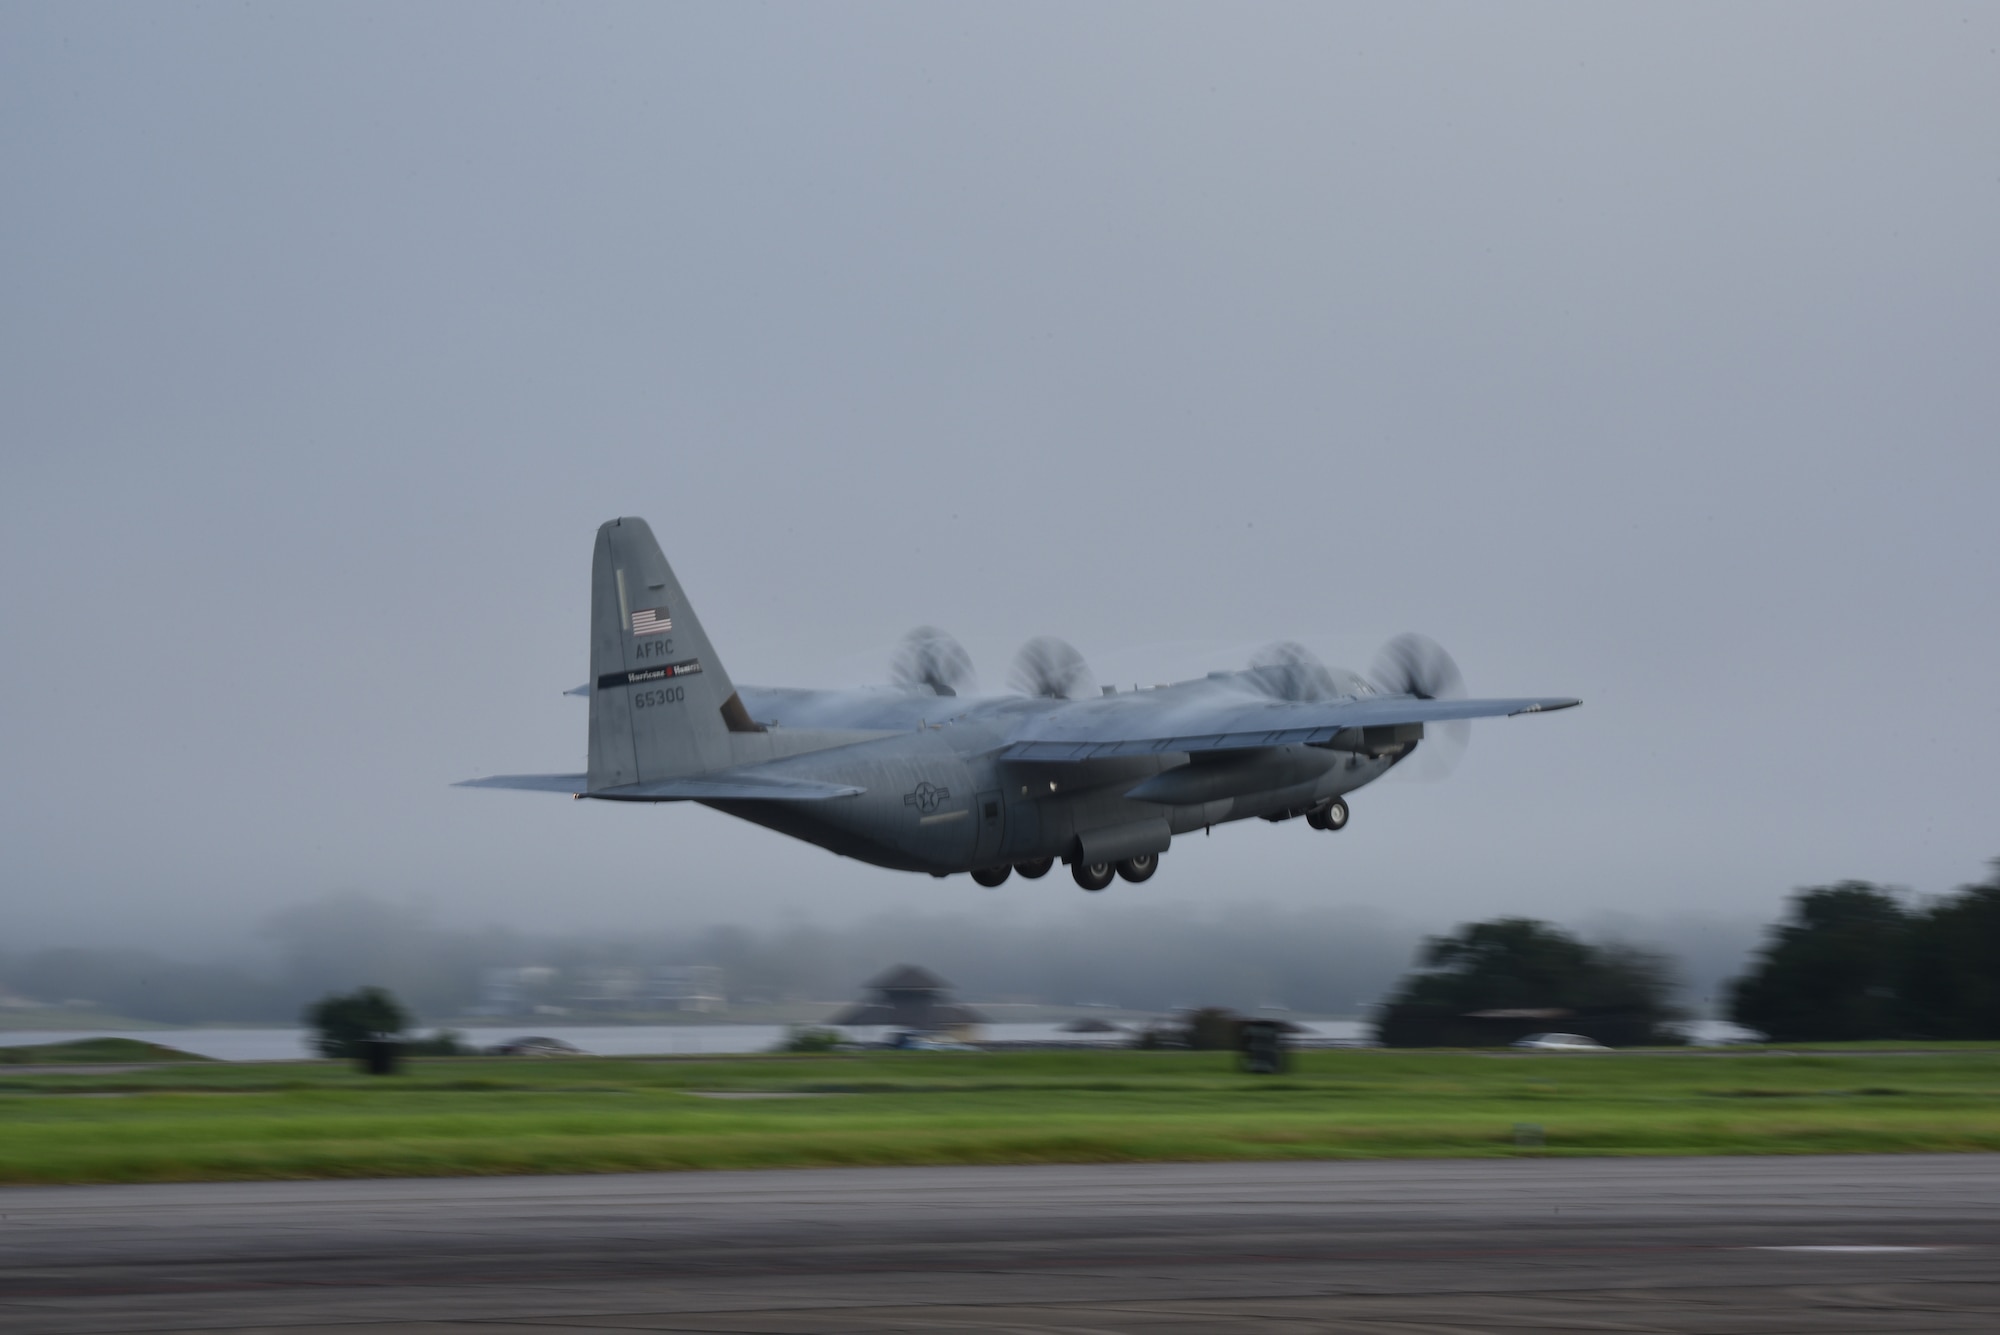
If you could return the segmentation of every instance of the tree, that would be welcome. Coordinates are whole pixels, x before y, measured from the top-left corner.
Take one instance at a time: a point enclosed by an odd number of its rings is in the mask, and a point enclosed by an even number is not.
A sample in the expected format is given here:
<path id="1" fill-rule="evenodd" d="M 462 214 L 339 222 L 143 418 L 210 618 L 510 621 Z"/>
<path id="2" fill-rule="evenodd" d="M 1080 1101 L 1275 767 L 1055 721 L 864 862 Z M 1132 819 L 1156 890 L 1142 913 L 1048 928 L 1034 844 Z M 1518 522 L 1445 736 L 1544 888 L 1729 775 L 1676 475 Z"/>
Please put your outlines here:
<path id="1" fill-rule="evenodd" d="M 1733 984 L 1729 1018 L 1782 1042 L 1851 1040 L 1896 1037 L 1904 1033 L 1907 1008 L 1899 999 L 1911 942 L 1913 917 L 1893 894 L 1869 883 L 1850 881 L 1798 891 L 1790 902 L 1790 919 L 1774 927 L 1752 970 Z"/>
<path id="2" fill-rule="evenodd" d="M 794 1025 L 772 1050 L 779 1053 L 814 1054 L 834 1052 L 846 1037 L 838 1030 L 826 1027 Z"/>
<path id="3" fill-rule="evenodd" d="M 1407 978 L 1398 1000 L 1470 1010 L 1508 1008 L 1561 1008 L 1577 1010 L 1658 1009 L 1664 1013 L 1674 982 L 1670 965 L 1658 954 L 1623 944 L 1591 946 L 1546 923 L 1520 917 L 1464 925 L 1453 935 L 1426 939 L 1420 959 L 1425 970 Z"/>
<path id="4" fill-rule="evenodd" d="M 379 987 L 367 986 L 347 995 L 330 995 L 307 1007 L 304 1014 L 305 1022 L 316 1031 L 315 1046 L 322 1055 L 332 1058 L 359 1058 L 365 1054 L 363 1044 L 370 1041 L 398 1038 L 410 1028 L 410 1016 L 389 992 Z"/>
<path id="5" fill-rule="evenodd" d="M 1463 1011 L 1495 1008 L 1570 1007 L 1577 1001 L 1578 983 L 1590 970 L 1589 948 L 1551 925 L 1518 917 L 1461 926 L 1454 935 L 1427 938 L 1419 955 L 1423 970 L 1406 979 L 1399 1002 L 1447 1006 Z"/>
<path id="6" fill-rule="evenodd" d="M 1182 1026 L 1188 1047 L 1197 1050 L 1229 1050 L 1238 1047 L 1238 1036 L 1242 1021 L 1233 1011 L 1222 1007 L 1204 1006 L 1187 1013 Z"/>
<path id="7" fill-rule="evenodd" d="M 1588 945 L 1551 924 L 1520 917 L 1462 925 L 1454 934 L 1426 939 L 1419 957 L 1420 970 L 1406 977 L 1377 1030 L 1385 1043 L 1475 1043 L 1500 1037 L 1498 1028 L 1477 1023 L 1478 1012 L 1546 1010 L 1591 1018 L 1601 1040 L 1650 1043 L 1685 1041 L 1666 1027 L 1681 1014 L 1669 1001 L 1677 983 L 1665 957 L 1629 945 Z M 1522 1017 L 1521 1029 L 1536 1027 L 1530 1017 Z M 1552 1020 L 1539 1027 L 1562 1028 Z"/>
<path id="8" fill-rule="evenodd" d="M 1961 887 L 1954 895 L 1933 903 L 1911 921 L 1897 992 L 1903 1023 L 1910 1033 L 1927 1037 L 1959 1039 L 2000 1039 L 2000 859 L 1995 860 L 1986 883 Z"/>

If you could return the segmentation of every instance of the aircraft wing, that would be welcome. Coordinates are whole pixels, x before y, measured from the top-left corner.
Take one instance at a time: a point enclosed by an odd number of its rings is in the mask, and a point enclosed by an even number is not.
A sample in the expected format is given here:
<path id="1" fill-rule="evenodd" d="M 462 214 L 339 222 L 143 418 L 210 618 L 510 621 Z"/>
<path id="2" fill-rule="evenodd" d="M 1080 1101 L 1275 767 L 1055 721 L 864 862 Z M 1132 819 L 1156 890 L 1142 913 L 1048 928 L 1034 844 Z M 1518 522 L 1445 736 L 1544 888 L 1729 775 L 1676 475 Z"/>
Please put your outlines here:
<path id="1" fill-rule="evenodd" d="M 1004 760 L 1066 762 L 1119 756 L 1244 749 L 1328 742 L 1347 730 L 1557 711 L 1581 704 L 1573 698 L 1467 699 L 1424 699 L 1410 695 L 1311 702 L 1220 700 L 1153 708 L 1143 692 L 1087 702 L 1026 721 L 1001 755 Z"/>
<path id="2" fill-rule="evenodd" d="M 503 775 L 465 781 L 452 786 L 559 792 L 596 799 L 645 802 L 699 800 L 749 800 L 818 801 L 861 795 L 865 788 L 762 774 L 752 768 L 588 791 L 586 774 Z"/>

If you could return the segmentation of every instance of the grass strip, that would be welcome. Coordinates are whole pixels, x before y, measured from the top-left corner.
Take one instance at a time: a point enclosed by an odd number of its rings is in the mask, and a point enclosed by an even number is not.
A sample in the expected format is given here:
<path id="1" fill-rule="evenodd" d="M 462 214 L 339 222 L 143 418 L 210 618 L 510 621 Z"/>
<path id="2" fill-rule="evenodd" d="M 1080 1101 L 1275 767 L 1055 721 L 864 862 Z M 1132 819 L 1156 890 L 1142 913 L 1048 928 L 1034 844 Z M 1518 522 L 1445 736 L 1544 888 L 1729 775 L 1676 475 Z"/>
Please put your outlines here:
<path id="1" fill-rule="evenodd" d="M 2000 1151 L 2000 1048 L 1916 1055 L 1809 1053 L 1664 1060 L 1642 1053 L 1531 1056 L 1501 1060 L 1483 1052 L 1303 1052 L 1283 1077 L 1244 1076 L 1227 1054 L 1102 1051 L 968 1055 L 915 1053 L 681 1060 L 426 1060 L 399 1077 L 371 1078 L 334 1063 L 180 1065 L 114 1075 L 56 1074 L 0 1077 L 0 1182 L 17 1184 L 600 1172 L 798 1166 L 1338 1158 Z M 715 1091 L 841 1096 L 724 1100 L 692 1096 Z"/>
<path id="2" fill-rule="evenodd" d="M 119 1037 L 96 1037 L 39 1044 L 0 1047 L 0 1065 L 132 1064 L 205 1062 L 211 1059 L 160 1044 Z"/>

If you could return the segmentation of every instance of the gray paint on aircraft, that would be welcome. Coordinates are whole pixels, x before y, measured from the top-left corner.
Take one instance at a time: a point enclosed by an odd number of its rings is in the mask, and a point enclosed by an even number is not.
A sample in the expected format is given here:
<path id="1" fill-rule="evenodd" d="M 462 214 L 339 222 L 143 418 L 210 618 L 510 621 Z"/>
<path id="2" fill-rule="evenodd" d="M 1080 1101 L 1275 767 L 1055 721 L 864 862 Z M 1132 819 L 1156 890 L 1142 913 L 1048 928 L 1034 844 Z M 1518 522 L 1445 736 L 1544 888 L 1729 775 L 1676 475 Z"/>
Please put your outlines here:
<path id="1" fill-rule="evenodd" d="M 627 516 L 599 527 L 592 564 L 590 766 L 586 775 L 492 776 L 468 786 L 546 791 L 580 779 L 577 796 L 624 802 L 699 801 L 875 866 L 942 875 L 1054 859 L 1079 865 L 1115 863 L 1133 879 L 1152 874 L 1150 865 L 1128 861 L 1167 851 L 1175 834 L 1249 818 L 1321 817 L 1338 800 L 1386 773 L 1421 744 L 1424 723 L 1564 710 L 1579 702 L 1557 697 L 1473 701 L 1388 692 L 1353 673 L 1320 673 L 1305 699 L 1273 699 L 1272 690 L 1297 694 L 1296 678 L 1250 669 L 1147 690 L 1082 698 L 942 696 L 932 684 L 881 691 L 736 690 L 647 523 Z M 730 725 L 733 708 L 745 712 L 755 730 Z M 693 676 L 674 674 L 673 663 L 700 662 Z M 1074 679 L 1081 663 L 1065 659 L 1063 675 Z"/>

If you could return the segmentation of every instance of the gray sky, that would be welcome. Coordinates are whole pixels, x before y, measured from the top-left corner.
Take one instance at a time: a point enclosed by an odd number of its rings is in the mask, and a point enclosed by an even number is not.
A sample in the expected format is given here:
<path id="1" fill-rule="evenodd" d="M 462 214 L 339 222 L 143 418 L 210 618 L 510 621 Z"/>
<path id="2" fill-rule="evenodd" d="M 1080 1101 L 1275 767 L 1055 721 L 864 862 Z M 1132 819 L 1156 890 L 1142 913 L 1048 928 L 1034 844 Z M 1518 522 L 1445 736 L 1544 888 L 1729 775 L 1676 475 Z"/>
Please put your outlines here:
<path id="1" fill-rule="evenodd" d="M 1376 904 L 1431 927 L 1493 914 L 1767 917 L 1791 887 L 1853 875 L 1944 891 L 1997 855 L 1995 651 L 2000 644 L 2000 11 L 1989 5 L 1429 6 L 7 5 L 0 23 L 0 885 L 8 938 L 187 946 L 330 888 L 428 901 L 444 919 L 577 927 L 851 917 L 905 906 L 989 915 L 1144 914 L 1149 906 Z M 1450 780 L 1370 787 L 1340 836 L 1252 822 L 1179 843 L 1154 883 L 1085 898 L 1064 877 L 990 890 L 864 867 L 693 807 L 640 810 L 446 787 L 485 772 L 581 768 L 588 572 L 593 526 L 625 512 L 649 518 L 739 682 L 817 685 L 883 680 L 896 637 L 920 621 L 953 629 L 996 690 L 1020 641 L 1056 632 L 1120 683 L 1184 678 L 1289 636 L 1364 670 L 1388 635 L 1414 627 L 1451 648 L 1476 694 L 1576 693 L 1581 712 L 1483 724 Z"/>

